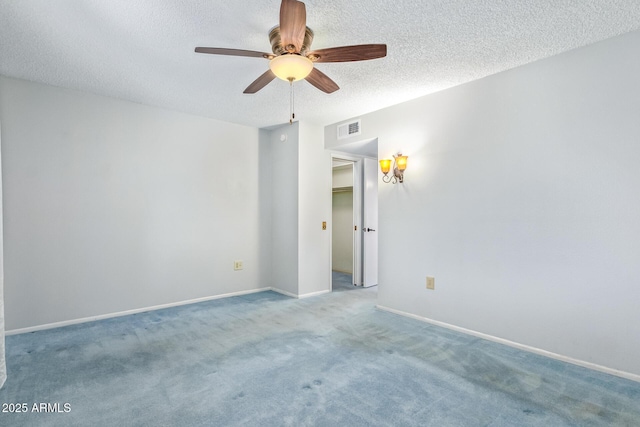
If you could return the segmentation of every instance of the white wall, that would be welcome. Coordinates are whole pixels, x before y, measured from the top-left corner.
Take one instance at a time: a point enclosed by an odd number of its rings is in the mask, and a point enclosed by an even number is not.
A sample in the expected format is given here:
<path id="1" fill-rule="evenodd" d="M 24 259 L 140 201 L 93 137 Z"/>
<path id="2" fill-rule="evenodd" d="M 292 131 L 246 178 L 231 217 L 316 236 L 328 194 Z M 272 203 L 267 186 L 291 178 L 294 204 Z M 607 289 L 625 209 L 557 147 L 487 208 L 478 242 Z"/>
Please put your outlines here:
<path id="1" fill-rule="evenodd" d="M 640 375 L 640 261 L 640 169 L 637 164 L 640 156 L 640 32 L 634 32 L 361 117 L 364 138 L 379 137 L 379 158 L 389 157 L 398 150 L 409 156 L 404 185 L 380 184 L 380 272 L 379 305 L 462 327 L 595 364 Z M 326 146 L 335 145 L 335 125 L 325 128 Z M 435 276 L 436 291 L 425 291 L 426 275 Z"/>
<path id="2" fill-rule="evenodd" d="M 259 244 L 260 262 L 258 284 L 261 287 L 273 287 L 273 264 L 274 260 L 273 253 L 273 195 L 272 191 L 273 187 L 272 149 L 271 144 L 271 134 L 268 130 L 260 129 L 259 134 L 258 160 L 259 164 L 258 177 L 258 184 L 259 210 L 258 214 L 259 218 Z"/>
<path id="3" fill-rule="evenodd" d="M 287 124 L 273 129 L 261 131 L 261 146 L 269 159 L 271 186 L 270 192 L 271 204 L 271 241 L 270 250 L 272 278 L 270 286 L 286 294 L 297 297 L 303 297 L 330 290 L 330 274 L 329 240 L 331 209 L 331 163 L 330 154 L 325 151 L 323 145 L 323 128 L 297 121 L 292 125 Z M 322 230 L 322 221 L 327 221 L 328 230 Z"/>
<path id="4" fill-rule="evenodd" d="M 259 270 L 270 262 L 260 254 L 260 239 L 269 238 L 258 231 L 260 221 L 258 129 L 251 128 L 88 94 L 7 78 L 0 78 L 0 115 L 2 131 L 5 245 L 5 290 L 6 326 L 9 330 L 260 288 L 271 272 Z M 233 271 L 233 260 L 244 260 L 244 271 Z"/>
<path id="5" fill-rule="evenodd" d="M 331 268 L 330 249 L 331 217 L 331 158 L 330 153 L 324 150 L 323 129 L 324 128 L 300 121 L 299 164 L 299 254 L 299 294 L 302 296 L 331 290 L 330 272 Z M 323 231 L 322 226 L 323 221 L 327 222 L 327 229 Z"/>
<path id="6" fill-rule="evenodd" d="M 0 389 L 4 385 L 6 378 L 5 345 L 5 333 L 4 310 L 4 294 L 3 290 L 4 286 L 3 255 L 3 240 L 2 217 L 2 188 L 1 165 L 0 168 Z M 0 122 L 0 154 L 1 152 L 2 128 Z M 1 86 L 0 88 L 0 97 L 1 95 Z M 0 155 L 0 161 L 1 159 L 1 153 Z"/>
<path id="7" fill-rule="evenodd" d="M 270 131 L 261 131 L 268 133 L 269 140 L 272 187 L 271 185 L 272 213 L 271 229 L 272 237 L 270 252 L 272 257 L 272 287 L 294 296 L 298 295 L 298 167 L 298 123 L 292 125 L 286 125 Z M 283 135 L 285 140 L 280 140 Z"/>

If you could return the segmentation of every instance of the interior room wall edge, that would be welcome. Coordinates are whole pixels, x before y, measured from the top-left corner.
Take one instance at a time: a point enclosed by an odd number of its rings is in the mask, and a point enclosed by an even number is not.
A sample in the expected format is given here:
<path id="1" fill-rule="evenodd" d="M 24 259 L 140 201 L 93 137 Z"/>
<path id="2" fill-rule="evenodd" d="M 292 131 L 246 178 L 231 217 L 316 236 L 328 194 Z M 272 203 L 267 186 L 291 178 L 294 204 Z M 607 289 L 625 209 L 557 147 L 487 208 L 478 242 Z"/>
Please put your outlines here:
<path id="1" fill-rule="evenodd" d="M 131 315 L 170 308 L 216 300 L 226 298 L 245 295 L 273 290 L 275 290 L 270 287 L 261 288 L 235 292 L 207 297 L 199 298 L 154 306 L 111 313 L 100 315 L 68 320 L 46 324 L 10 330 L 6 330 L 6 335 L 14 335 L 58 328 L 79 324 Z"/>
<path id="2" fill-rule="evenodd" d="M 377 309 L 430 324 L 435 326 L 444 328 L 497 343 L 564 362 L 586 368 L 638 382 L 640 382 L 640 375 L 611 368 L 566 356 L 523 344 L 498 337 L 431 319 L 380 305 L 376 305 Z"/>

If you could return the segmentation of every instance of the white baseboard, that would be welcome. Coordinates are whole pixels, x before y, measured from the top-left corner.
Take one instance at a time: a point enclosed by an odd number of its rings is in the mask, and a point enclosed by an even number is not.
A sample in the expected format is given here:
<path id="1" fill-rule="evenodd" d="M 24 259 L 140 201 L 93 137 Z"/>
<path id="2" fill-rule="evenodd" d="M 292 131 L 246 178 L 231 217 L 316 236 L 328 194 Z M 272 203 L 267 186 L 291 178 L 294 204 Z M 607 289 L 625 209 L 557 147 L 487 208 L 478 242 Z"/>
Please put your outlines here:
<path id="1" fill-rule="evenodd" d="M 52 323 L 30 327 L 5 331 L 6 336 L 39 331 L 77 324 L 119 317 L 146 312 L 168 308 L 197 303 L 224 298 L 244 295 L 273 290 L 269 287 L 250 290 L 234 292 L 220 295 L 205 297 L 183 301 L 124 311 L 95 316 Z"/>
<path id="2" fill-rule="evenodd" d="M 271 287 L 270 290 L 292 298 L 298 298 L 298 295 L 276 288 Z"/>
<path id="3" fill-rule="evenodd" d="M 304 294 L 298 296 L 299 299 L 307 298 L 321 295 L 326 294 L 331 292 L 331 290 L 322 290 L 324 291 L 320 291 Z"/>
<path id="4" fill-rule="evenodd" d="M 271 288 L 269 289 L 273 291 L 292 298 L 300 299 L 307 298 L 324 294 L 329 293 L 332 291 L 330 290 L 325 290 L 306 294 L 298 295 L 276 288 Z"/>
<path id="5" fill-rule="evenodd" d="M 301 295 L 297 295 L 272 287 L 266 287 L 250 290 L 230 293 L 200 298 L 154 306 L 95 316 L 52 323 L 5 331 L 6 336 L 39 331 L 95 321 L 119 317 L 146 312 L 174 307 L 230 297 L 238 296 L 267 291 L 273 291 L 292 298 L 302 299 L 331 292 L 328 290 Z"/>
<path id="6" fill-rule="evenodd" d="M 435 320 L 379 305 L 375 306 L 380 310 L 414 319 L 434 325 L 466 334 L 533 353 L 593 370 L 616 376 L 638 382 L 640 382 L 640 375 L 614 369 L 577 359 L 544 350 L 497 337 Z"/>

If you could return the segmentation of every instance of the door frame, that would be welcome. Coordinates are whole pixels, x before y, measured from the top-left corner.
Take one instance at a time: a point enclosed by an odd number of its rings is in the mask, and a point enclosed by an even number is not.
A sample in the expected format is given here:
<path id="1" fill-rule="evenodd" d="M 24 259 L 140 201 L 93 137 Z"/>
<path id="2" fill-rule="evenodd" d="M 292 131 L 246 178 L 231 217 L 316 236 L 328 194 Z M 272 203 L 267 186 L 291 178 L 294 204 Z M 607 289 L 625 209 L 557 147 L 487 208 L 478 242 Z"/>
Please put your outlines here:
<path id="1" fill-rule="evenodd" d="M 362 219 L 362 196 L 361 192 L 362 186 L 362 158 L 344 153 L 338 152 L 331 152 L 331 171 L 333 175 L 333 160 L 341 160 L 351 162 L 353 165 L 352 174 L 353 172 L 353 223 L 357 228 L 357 232 L 353 232 L 353 260 L 352 281 L 354 285 L 360 286 L 362 281 L 362 241 L 356 237 L 360 236 Z M 331 232 L 330 237 L 330 243 L 329 247 L 330 251 L 330 259 L 333 260 L 332 256 L 333 248 L 333 236 Z M 331 179 L 331 185 L 329 191 L 333 192 L 333 179 Z M 330 264 L 330 274 L 332 273 L 333 261 Z"/>
<path id="2" fill-rule="evenodd" d="M 355 286 L 363 286 L 363 235 L 362 231 L 363 223 L 363 193 L 364 189 L 363 164 L 365 158 L 375 159 L 377 163 L 377 158 L 361 155 L 356 155 L 338 151 L 339 150 L 331 150 L 330 153 L 331 160 L 330 164 L 331 172 L 333 171 L 333 163 L 334 159 L 339 160 L 349 161 L 353 163 L 353 223 L 357 228 L 357 233 L 354 229 L 353 242 L 353 268 L 352 281 Z M 331 232 L 330 236 L 329 253 L 330 260 L 332 260 L 333 239 Z M 330 179 L 331 183 L 328 190 L 332 194 L 333 179 Z M 329 263 L 330 277 L 332 272 L 332 262 Z"/>

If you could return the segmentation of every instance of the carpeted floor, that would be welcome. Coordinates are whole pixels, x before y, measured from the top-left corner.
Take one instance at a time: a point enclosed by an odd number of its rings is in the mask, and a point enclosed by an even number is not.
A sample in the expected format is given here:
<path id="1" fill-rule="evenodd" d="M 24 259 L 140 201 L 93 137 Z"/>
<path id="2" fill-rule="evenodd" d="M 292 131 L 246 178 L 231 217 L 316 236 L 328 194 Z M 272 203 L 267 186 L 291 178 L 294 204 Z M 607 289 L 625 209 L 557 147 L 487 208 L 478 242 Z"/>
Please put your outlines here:
<path id="1" fill-rule="evenodd" d="M 298 301 L 270 291 L 34 333 L 6 337 L 9 380 L 0 392 L 0 404 L 27 404 L 27 413 L 0 413 L 0 426 L 302 426 L 306 425 L 329 426 L 640 426 L 640 384 L 567 364 L 374 309 L 376 290 L 358 288 L 349 292 L 336 292 Z M 34 404 L 48 403 L 53 413 L 32 412 Z"/>
<path id="2" fill-rule="evenodd" d="M 351 291 L 355 290 L 364 289 L 362 287 L 354 285 L 352 279 L 352 275 L 350 274 L 334 271 L 332 273 L 332 289 L 334 292 Z"/>

